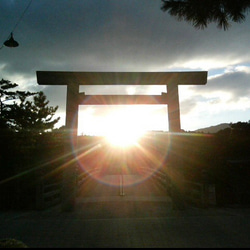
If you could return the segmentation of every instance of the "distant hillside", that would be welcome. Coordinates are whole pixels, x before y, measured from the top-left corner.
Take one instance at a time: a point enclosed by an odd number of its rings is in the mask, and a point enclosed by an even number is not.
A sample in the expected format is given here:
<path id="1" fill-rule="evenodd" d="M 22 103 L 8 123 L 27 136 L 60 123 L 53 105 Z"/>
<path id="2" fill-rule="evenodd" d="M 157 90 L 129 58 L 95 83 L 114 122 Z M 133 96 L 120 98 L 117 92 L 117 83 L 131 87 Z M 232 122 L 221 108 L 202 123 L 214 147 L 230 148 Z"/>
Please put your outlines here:
<path id="1" fill-rule="evenodd" d="M 203 128 L 195 130 L 194 132 L 203 133 L 217 133 L 219 131 L 230 127 L 230 124 L 228 123 L 223 123 L 218 125 L 207 127 L 208 128 Z"/>

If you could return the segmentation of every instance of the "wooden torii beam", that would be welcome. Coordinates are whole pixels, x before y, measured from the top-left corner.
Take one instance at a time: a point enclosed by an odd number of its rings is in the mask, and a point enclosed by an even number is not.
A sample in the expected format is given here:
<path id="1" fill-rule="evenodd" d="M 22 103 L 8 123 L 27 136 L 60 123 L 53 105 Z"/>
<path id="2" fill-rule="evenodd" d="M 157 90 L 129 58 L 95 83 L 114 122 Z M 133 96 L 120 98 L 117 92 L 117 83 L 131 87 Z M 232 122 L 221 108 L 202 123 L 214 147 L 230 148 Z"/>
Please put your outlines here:
<path id="1" fill-rule="evenodd" d="M 50 71 L 36 71 L 38 85 L 67 85 L 66 116 L 66 127 L 69 131 L 69 140 L 75 147 L 77 143 L 78 105 L 115 105 L 148 104 L 152 105 L 157 104 L 168 104 L 169 132 L 181 132 L 178 85 L 205 85 L 207 82 L 207 71 L 181 72 L 72 72 Z M 79 86 L 82 85 L 160 85 L 167 85 L 167 93 L 163 93 L 159 95 L 85 95 L 85 93 L 79 93 Z M 75 200 L 74 191 L 74 164 L 72 164 L 66 168 L 65 167 L 64 176 L 63 196 L 62 211 L 69 211 L 73 209 Z M 65 152 L 70 152 L 71 148 L 70 142 Z M 75 162 L 71 159 L 68 159 L 69 162 Z"/>

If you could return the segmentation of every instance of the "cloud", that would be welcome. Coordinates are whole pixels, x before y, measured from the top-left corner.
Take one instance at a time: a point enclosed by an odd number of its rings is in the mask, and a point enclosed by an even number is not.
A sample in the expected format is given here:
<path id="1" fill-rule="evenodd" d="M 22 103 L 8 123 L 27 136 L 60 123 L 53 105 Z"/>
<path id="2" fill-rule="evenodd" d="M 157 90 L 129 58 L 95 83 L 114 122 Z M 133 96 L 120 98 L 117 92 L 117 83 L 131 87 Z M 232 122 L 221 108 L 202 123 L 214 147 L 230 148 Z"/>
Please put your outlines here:
<path id="1" fill-rule="evenodd" d="M 241 45 L 237 42 L 239 38 L 234 29 L 227 33 L 218 30 L 214 27 L 199 32 L 190 25 L 176 20 L 160 10 L 160 1 L 135 1 L 80 1 L 74 0 L 74 5 L 67 1 L 44 1 L 34 1 L 25 17 L 16 32 L 20 40 L 20 48 L 13 53 L 9 59 L 5 71 L 26 72 L 33 75 L 35 70 L 56 70 L 117 71 L 150 71 L 160 69 L 164 71 L 178 68 L 208 68 L 212 61 L 223 61 L 219 65 L 225 65 L 233 59 L 239 61 L 242 56 L 246 56 L 246 51 L 241 48 L 246 48 L 245 39 Z M 242 55 L 239 57 L 239 50 Z"/>
<path id="2" fill-rule="evenodd" d="M 209 76 L 207 84 L 203 86 L 180 86 L 181 111 L 184 119 L 190 119 L 190 115 L 200 116 L 199 110 L 211 112 L 211 116 L 220 110 L 226 116 L 225 112 L 231 109 L 249 110 L 250 84 L 250 52 L 249 48 L 250 34 L 248 30 L 250 23 L 249 16 L 242 24 L 233 24 L 229 31 L 218 30 L 216 25 L 211 24 L 206 30 L 196 30 L 189 24 L 179 21 L 160 10 L 161 1 L 143 0 L 145 1 L 133 0 L 120 1 L 114 0 L 34 0 L 32 4 L 14 32 L 14 38 L 19 42 L 20 46 L 14 49 L 3 47 L 0 51 L 0 77 L 18 83 L 21 87 L 34 91 L 43 90 L 50 101 L 50 105 L 59 105 L 59 114 L 65 113 L 65 105 L 66 87 L 41 86 L 37 84 L 36 75 L 36 70 L 65 71 L 191 71 L 207 70 Z M 0 40 L 4 41 L 15 24 L 29 1 L 17 1 L 1 0 L 0 5 L 1 12 L 0 21 Z M 159 94 L 166 91 L 166 87 L 132 86 L 111 87 L 106 85 L 101 88 L 94 86 L 85 86 L 80 89 L 88 94 L 124 94 L 128 93 L 141 94 Z M 112 107 L 91 107 L 93 116 L 105 115 Z"/>
<path id="3" fill-rule="evenodd" d="M 226 92 L 231 93 L 231 100 L 234 101 L 242 97 L 249 97 L 250 95 L 250 67 L 237 65 L 233 67 L 232 66 L 228 69 L 225 70 L 225 73 L 207 80 L 209 82 L 207 83 L 205 88 L 192 87 L 193 91 L 204 94 L 214 92 Z"/>

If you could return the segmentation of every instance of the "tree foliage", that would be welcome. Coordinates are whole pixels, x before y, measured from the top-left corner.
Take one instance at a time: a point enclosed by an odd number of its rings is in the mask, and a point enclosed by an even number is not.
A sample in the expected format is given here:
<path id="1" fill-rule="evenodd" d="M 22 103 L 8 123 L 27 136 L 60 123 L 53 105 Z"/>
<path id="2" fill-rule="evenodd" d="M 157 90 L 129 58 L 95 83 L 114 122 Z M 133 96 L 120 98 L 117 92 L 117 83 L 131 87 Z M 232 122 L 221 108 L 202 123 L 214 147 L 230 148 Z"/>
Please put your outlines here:
<path id="1" fill-rule="evenodd" d="M 60 118 L 52 119 L 59 106 L 54 107 L 48 106 L 49 102 L 43 92 L 39 92 L 34 96 L 32 101 L 26 100 L 25 98 L 21 98 L 20 104 L 16 103 L 13 104 L 11 110 L 8 123 L 11 128 L 18 132 L 25 130 L 27 132 L 32 132 L 32 134 L 40 134 L 49 130 L 53 129 L 55 124 L 59 121 Z"/>
<path id="2" fill-rule="evenodd" d="M 53 119 L 54 116 L 59 106 L 54 107 L 50 106 L 46 96 L 42 91 L 38 92 L 20 91 L 14 90 L 18 85 L 7 80 L 0 80 L 0 102 L 1 106 L 0 111 L 0 128 L 10 129 L 16 132 L 32 132 L 32 134 L 40 134 L 49 130 L 53 129 L 55 124 L 59 121 L 60 117 Z"/>
<path id="3" fill-rule="evenodd" d="M 162 5 L 161 10 L 162 10 L 177 18 L 177 20 L 181 21 L 185 20 L 186 22 L 191 23 L 194 27 L 198 29 L 202 29 L 207 28 L 208 23 L 216 23 L 218 28 L 226 30 L 231 26 L 231 22 L 242 23 L 245 19 L 245 17 L 250 7 L 250 0 L 162 0 Z"/>
<path id="4" fill-rule="evenodd" d="M 3 129 L 8 127 L 8 117 L 9 115 L 12 111 L 13 103 L 15 102 L 19 102 L 20 100 L 24 100 L 29 97 L 36 94 L 28 91 L 19 91 L 14 89 L 19 86 L 18 85 L 18 84 L 10 82 L 10 81 L 2 79 L 0 82 L 0 129 Z"/>

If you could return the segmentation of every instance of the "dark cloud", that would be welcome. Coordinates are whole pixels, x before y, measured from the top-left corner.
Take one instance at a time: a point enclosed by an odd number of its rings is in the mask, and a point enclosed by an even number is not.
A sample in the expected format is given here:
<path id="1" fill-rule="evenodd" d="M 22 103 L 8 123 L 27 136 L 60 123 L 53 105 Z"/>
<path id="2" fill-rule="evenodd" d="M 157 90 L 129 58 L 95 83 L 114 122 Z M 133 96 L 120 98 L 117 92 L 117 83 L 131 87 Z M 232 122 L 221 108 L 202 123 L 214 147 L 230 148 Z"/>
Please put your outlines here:
<path id="1" fill-rule="evenodd" d="M 61 1 L 35 0 L 16 30 L 15 35 L 20 40 L 20 48 L 16 49 L 14 55 L 5 50 L 4 55 L 0 61 L 4 60 L 6 64 L 6 71 L 25 72 L 32 74 L 37 69 L 64 70 L 86 70 L 143 71 L 151 71 L 157 69 L 166 70 L 173 64 L 182 66 L 186 61 L 209 57 L 227 53 L 234 53 L 234 48 L 244 48 L 244 44 L 239 45 L 234 41 L 240 37 L 233 28 L 230 32 L 219 31 L 214 27 L 210 28 L 205 31 L 197 31 L 190 25 L 176 20 L 160 10 L 161 1 L 119 1 L 92 0 L 88 1 L 77 0 L 71 1 L 59 0 Z M 17 15 L 25 5 L 12 1 L 13 12 Z M 0 20 L 6 24 L 14 21 L 8 18 Z M 2 4 L 2 8 L 6 9 L 8 4 Z M 8 13 L 12 10 L 8 6 Z"/>
<path id="2" fill-rule="evenodd" d="M 238 71 L 234 72 L 229 72 L 217 77 L 210 79 L 204 88 L 201 88 L 197 86 L 191 88 L 197 93 L 202 93 L 217 92 L 219 91 L 231 93 L 232 97 L 232 100 L 237 100 L 242 97 L 249 97 L 250 95 L 250 72 L 241 71 Z"/>

